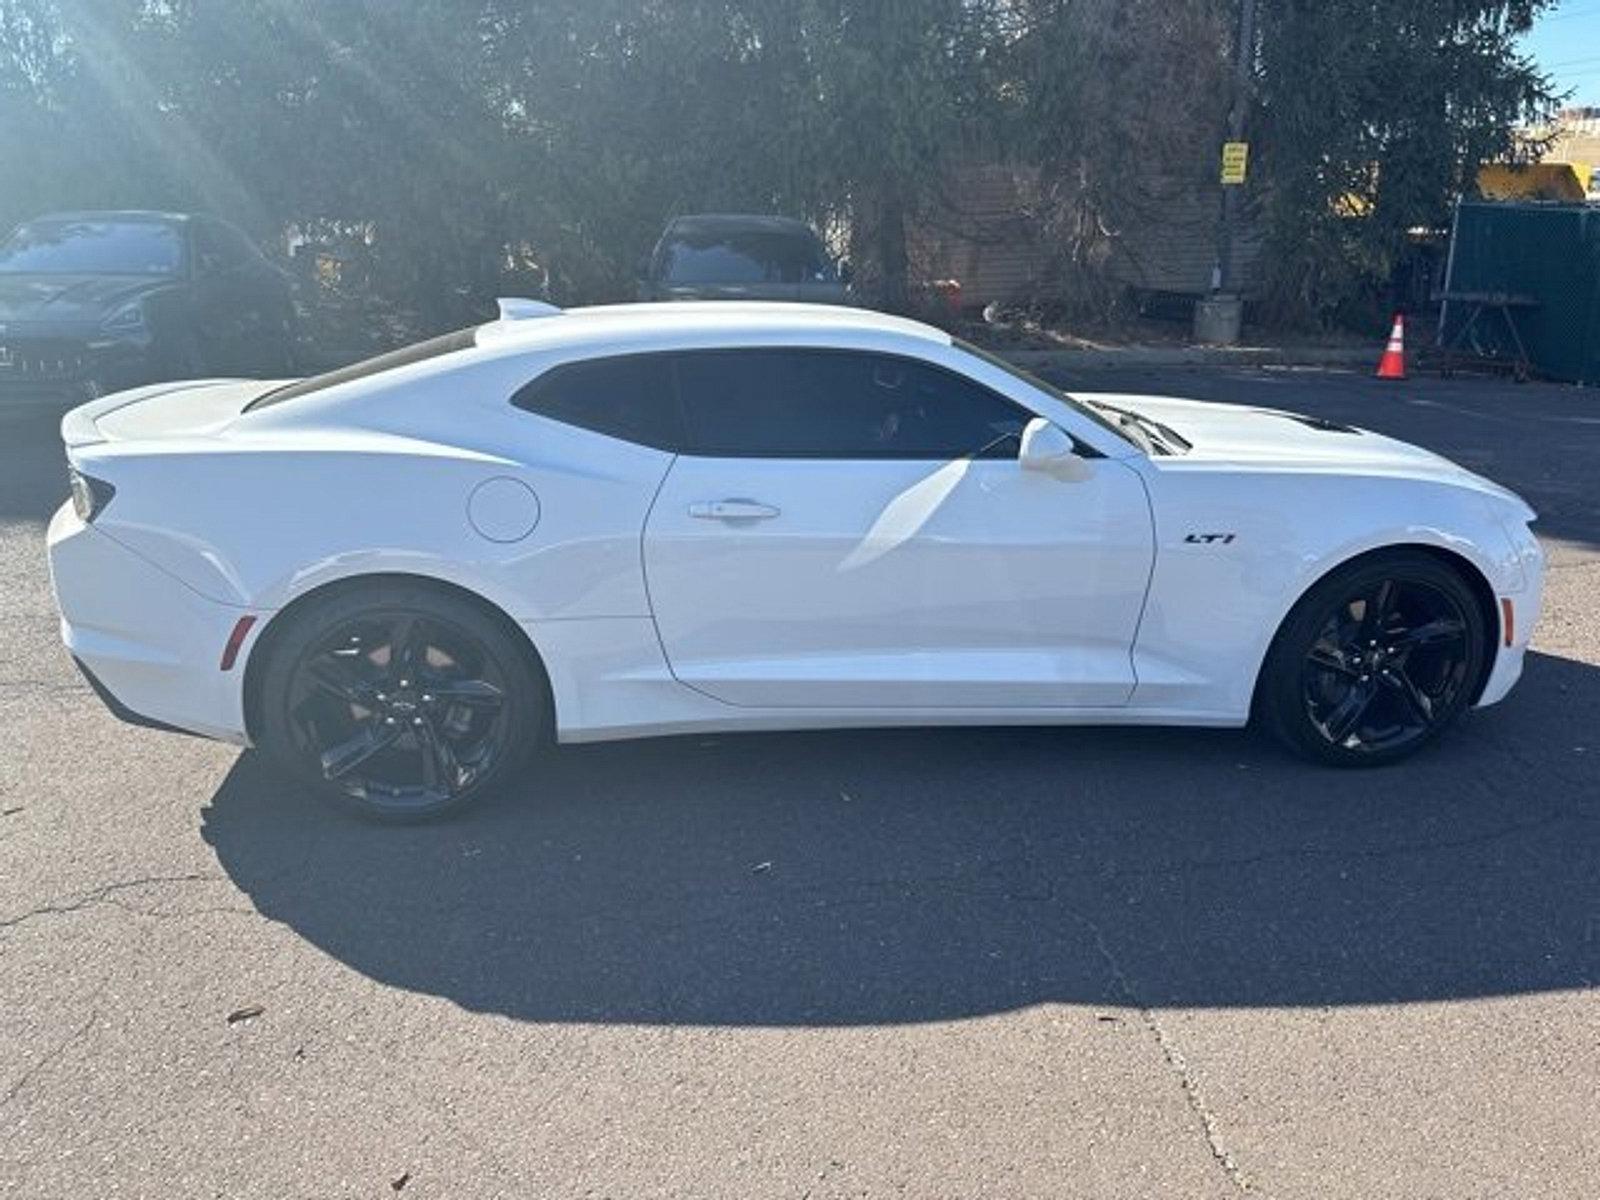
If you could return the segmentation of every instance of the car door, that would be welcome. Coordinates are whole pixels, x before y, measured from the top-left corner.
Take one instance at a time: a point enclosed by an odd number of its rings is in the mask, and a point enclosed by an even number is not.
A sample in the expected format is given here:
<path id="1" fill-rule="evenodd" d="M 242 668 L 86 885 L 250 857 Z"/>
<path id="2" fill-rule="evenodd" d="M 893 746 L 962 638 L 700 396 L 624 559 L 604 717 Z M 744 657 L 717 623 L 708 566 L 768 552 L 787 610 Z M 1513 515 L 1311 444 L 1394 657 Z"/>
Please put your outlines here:
<path id="1" fill-rule="evenodd" d="M 1017 438 L 1033 412 L 963 376 L 922 360 L 872 353 L 783 348 L 682 352 L 674 362 L 686 439 L 652 506 L 643 536 L 646 582 L 665 653 L 678 680 L 729 704 L 764 707 L 931 708 L 1114 707 L 1126 704 L 1134 688 L 1131 650 L 1152 564 L 1153 536 L 1147 498 L 1135 472 L 1112 459 L 1094 458 L 1078 482 L 1020 469 Z"/>

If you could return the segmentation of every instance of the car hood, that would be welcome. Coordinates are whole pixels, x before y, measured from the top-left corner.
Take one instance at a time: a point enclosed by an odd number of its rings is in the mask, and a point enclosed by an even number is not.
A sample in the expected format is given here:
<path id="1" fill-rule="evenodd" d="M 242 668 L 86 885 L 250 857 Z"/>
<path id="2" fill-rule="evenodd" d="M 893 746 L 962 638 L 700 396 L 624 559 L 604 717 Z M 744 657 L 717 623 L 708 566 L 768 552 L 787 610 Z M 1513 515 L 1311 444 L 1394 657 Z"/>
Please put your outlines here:
<path id="1" fill-rule="evenodd" d="M 123 304 L 142 295 L 174 285 L 172 279 L 161 277 L 109 275 L 0 273 L 0 325 L 97 325 Z"/>
<path id="2" fill-rule="evenodd" d="M 1191 445 L 1189 452 L 1172 459 L 1158 458 L 1152 461 L 1234 464 L 1244 468 L 1271 468 L 1419 479 L 1461 486 L 1507 502 L 1532 520 L 1533 512 L 1516 494 L 1429 450 L 1360 428 L 1285 411 L 1163 397 L 1115 394 L 1084 394 L 1083 399 L 1134 412 L 1171 429 Z"/>

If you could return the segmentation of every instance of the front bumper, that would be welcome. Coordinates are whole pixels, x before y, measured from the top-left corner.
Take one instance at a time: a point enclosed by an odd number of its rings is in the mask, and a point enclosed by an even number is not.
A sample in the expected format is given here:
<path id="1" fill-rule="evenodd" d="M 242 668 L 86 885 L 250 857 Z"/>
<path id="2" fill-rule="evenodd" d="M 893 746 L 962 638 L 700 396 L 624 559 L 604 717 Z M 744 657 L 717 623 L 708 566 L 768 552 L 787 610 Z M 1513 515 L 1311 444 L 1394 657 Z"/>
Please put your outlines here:
<path id="1" fill-rule="evenodd" d="M 233 671 L 220 670 L 221 653 L 233 629 L 246 610 L 208 600 L 97 529 L 81 522 L 69 503 L 57 511 L 50 524 L 47 538 L 53 587 L 60 612 L 62 640 L 114 714 L 139 724 L 167 727 L 241 745 L 247 744 L 243 705 L 243 668 L 248 641 Z"/>
<path id="2" fill-rule="evenodd" d="M 1476 707 L 1486 707 L 1504 700 L 1522 676 L 1527 651 L 1542 610 L 1546 563 L 1542 548 L 1525 524 L 1506 530 L 1517 559 L 1524 586 L 1518 591 L 1504 593 L 1497 597 L 1496 654 L 1494 664 L 1476 703 Z M 1509 632 L 1506 625 L 1507 601 L 1510 605 L 1511 623 Z"/>
<path id="3" fill-rule="evenodd" d="M 0 339 L 0 395 L 15 393 L 42 393 L 88 398 L 153 381 L 160 374 L 149 339 L 99 338 L 60 336 L 47 337 L 13 334 Z"/>

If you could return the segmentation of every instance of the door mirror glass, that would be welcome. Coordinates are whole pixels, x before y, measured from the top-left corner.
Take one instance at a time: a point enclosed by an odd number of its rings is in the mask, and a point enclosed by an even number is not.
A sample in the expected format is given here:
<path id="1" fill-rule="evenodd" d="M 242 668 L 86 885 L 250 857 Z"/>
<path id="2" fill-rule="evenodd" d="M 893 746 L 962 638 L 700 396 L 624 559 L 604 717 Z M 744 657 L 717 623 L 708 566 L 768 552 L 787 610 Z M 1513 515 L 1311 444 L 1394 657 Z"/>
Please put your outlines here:
<path id="1" fill-rule="evenodd" d="M 1030 420 L 1022 433 L 1019 460 L 1023 469 L 1042 472 L 1064 480 L 1079 480 L 1089 477 L 1090 466 L 1076 451 L 1076 444 L 1070 434 L 1043 417 Z"/>

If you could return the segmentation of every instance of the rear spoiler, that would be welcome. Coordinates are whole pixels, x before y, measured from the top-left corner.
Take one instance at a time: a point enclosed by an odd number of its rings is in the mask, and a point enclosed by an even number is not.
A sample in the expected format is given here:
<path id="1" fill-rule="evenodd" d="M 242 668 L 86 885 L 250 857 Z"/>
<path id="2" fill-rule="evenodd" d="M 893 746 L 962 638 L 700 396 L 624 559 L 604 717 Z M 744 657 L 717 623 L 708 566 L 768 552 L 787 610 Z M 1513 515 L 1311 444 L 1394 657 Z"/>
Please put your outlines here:
<path id="1" fill-rule="evenodd" d="M 162 383 L 119 392 L 89 402 L 69 410 L 63 417 L 60 428 L 61 437 L 66 447 L 71 448 L 104 442 L 107 438 L 98 430 L 97 419 L 121 408 L 160 396 L 188 389 L 215 384 L 219 380 L 187 380 L 174 383 Z"/>

